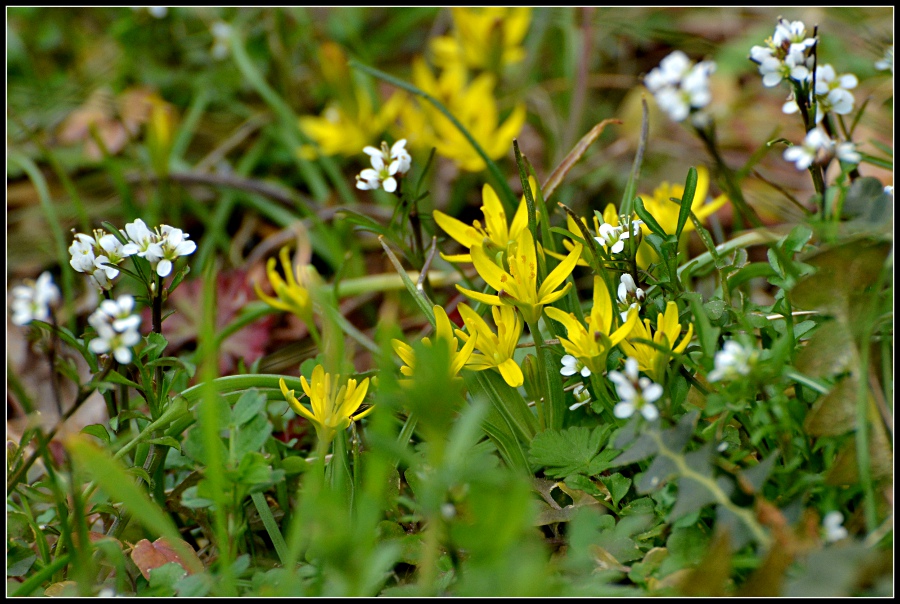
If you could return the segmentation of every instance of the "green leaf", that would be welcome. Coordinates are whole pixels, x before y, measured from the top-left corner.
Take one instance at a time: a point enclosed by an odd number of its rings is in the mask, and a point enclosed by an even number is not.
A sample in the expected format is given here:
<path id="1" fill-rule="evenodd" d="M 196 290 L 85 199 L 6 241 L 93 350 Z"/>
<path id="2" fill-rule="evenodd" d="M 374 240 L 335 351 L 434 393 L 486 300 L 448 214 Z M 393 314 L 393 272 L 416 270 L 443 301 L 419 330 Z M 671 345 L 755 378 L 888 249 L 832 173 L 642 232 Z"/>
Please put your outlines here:
<path id="1" fill-rule="evenodd" d="M 260 392 L 256 388 L 252 388 L 243 392 L 238 400 L 233 407 L 231 415 L 231 426 L 241 426 L 260 415 L 264 415 L 266 400 L 266 396 Z"/>
<path id="2" fill-rule="evenodd" d="M 664 240 L 668 239 L 668 234 L 650 213 L 646 209 L 641 198 L 636 196 L 635 201 L 635 211 L 639 217 L 646 224 L 653 234 L 655 234 Z"/>
<path id="3" fill-rule="evenodd" d="M 106 427 L 101 424 L 93 424 L 83 427 L 80 433 L 88 434 L 96 437 L 107 444 L 110 444 L 111 440 L 111 436 Z"/>
<path id="4" fill-rule="evenodd" d="M 154 332 L 150 332 L 145 337 L 146 345 L 141 352 L 141 357 L 151 361 L 158 359 L 168 345 L 168 342 L 162 334 Z"/>
<path id="5" fill-rule="evenodd" d="M 609 476 L 601 476 L 600 480 L 608 489 L 614 505 L 618 506 L 619 501 L 627 494 L 632 484 L 632 480 L 623 476 L 618 472 Z"/>
<path id="6" fill-rule="evenodd" d="M 149 444 L 154 444 L 158 445 L 172 448 L 180 452 L 181 448 L 181 443 L 173 437 L 169 436 L 163 436 L 165 437 L 149 439 L 147 442 Z"/>
<path id="7" fill-rule="evenodd" d="M 234 459 L 239 460 L 249 453 L 258 451 L 263 445 L 272 433 L 272 425 L 269 421 L 266 415 L 258 414 L 247 424 L 235 429 L 232 437 L 233 441 Z"/>
<path id="8" fill-rule="evenodd" d="M 536 435 L 532 441 L 529 456 L 530 462 L 544 467 L 547 474 L 562 478 L 572 474 L 581 473 L 589 475 L 593 473 L 592 463 L 608 437 L 610 430 L 608 426 L 599 426 L 592 431 L 585 427 L 573 427 L 562 430 L 549 430 Z"/>
<path id="9" fill-rule="evenodd" d="M 676 238 L 680 238 L 683 229 L 690 215 L 693 201 L 695 194 L 698 178 L 697 171 L 695 167 L 690 167 L 686 180 L 684 189 L 684 193 L 680 202 L 680 207 L 677 225 L 675 234 Z"/>

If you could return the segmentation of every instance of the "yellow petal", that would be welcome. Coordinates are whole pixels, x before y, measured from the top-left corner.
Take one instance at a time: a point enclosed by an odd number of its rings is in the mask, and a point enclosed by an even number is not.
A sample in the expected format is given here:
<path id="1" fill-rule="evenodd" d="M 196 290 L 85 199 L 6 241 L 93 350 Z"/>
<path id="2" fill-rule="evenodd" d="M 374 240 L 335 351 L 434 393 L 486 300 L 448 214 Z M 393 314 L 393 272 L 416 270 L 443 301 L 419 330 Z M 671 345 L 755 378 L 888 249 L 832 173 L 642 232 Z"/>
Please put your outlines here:
<path id="1" fill-rule="evenodd" d="M 544 310 L 548 317 L 562 324 L 567 329 L 567 336 L 577 332 L 580 326 L 578 321 L 574 314 L 565 312 L 559 309 L 552 307 L 547 307 Z"/>
<path id="2" fill-rule="evenodd" d="M 464 288 L 458 284 L 456 284 L 457 290 L 473 300 L 497 307 L 503 303 L 497 295 L 486 294 Z"/>
<path id="3" fill-rule="evenodd" d="M 508 359 L 497 366 L 497 368 L 508 385 L 515 388 L 521 386 L 524 382 L 524 377 L 520 368 L 513 359 Z"/>
<path id="4" fill-rule="evenodd" d="M 591 322 L 593 330 L 609 334 L 612 323 L 612 316 L 613 312 L 611 296 L 607 287 L 600 277 L 595 276 L 593 284 L 593 306 L 591 312 Z"/>
<path id="5" fill-rule="evenodd" d="M 471 248 L 472 261 L 478 273 L 487 284 L 497 291 L 508 289 L 513 280 L 511 276 L 498 266 L 489 258 L 480 245 L 476 245 Z M 532 258 L 534 256 L 534 249 L 532 242 L 531 251 Z M 528 233 L 527 229 L 524 233 Z"/>
<path id="6" fill-rule="evenodd" d="M 545 298 L 563 282 L 572 272 L 581 255 L 583 246 L 576 244 L 572 251 L 546 278 L 540 288 L 538 295 L 539 302 L 544 303 Z"/>
<path id="7" fill-rule="evenodd" d="M 624 340 L 627 336 L 631 334 L 638 322 L 638 313 L 637 309 L 633 307 L 629 309 L 625 323 L 612 333 L 609 337 L 610 341 L 613 346 Z"/>
<path id="8" fill-rule="evenodd" d="M 438 210 L 433 210 L 433 217 L 436 223 L 451 237 L 465 247 L 469 248 L 473 245 L 481 243 L 483 238 L 480 236 L 475 228 Z"/>
<path id="9" fill-rule="evenodd" d="M 486 228 L 492 240 L 500 246 L 505 247 L 510 239 L 509 235 L 506 217 L 503 206 L 491 185 L 485 184 L 482 191 L 482 196 L 483 202 L 482 211 L 484 215 Z"/>
<path id="10" fill-rule="evenodd" d="M 692 337 L 693 331 L 693 325 L 689 323 L 687 333 L 680 343 L 677 347 L 673 349 L 673 352 L 679 354 L 683 352 L 686 348 Z"/>

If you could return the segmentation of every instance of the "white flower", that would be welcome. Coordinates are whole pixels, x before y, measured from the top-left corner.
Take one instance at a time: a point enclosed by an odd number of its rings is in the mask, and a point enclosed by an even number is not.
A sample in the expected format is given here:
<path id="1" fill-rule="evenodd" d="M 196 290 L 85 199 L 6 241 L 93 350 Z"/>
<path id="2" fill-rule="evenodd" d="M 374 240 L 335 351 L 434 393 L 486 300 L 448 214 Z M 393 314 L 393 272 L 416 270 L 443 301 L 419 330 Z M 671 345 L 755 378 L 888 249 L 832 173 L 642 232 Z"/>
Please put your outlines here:
<path id="1" fill-rule="evenodd" d="M 645 85 L 651 93 L 656 93 L 664 88 L 677 86 L 685 74 L 691 67 L 691 61 L 685 53 L 677 49 L 671 53 L 661 61 L 659 66 L 648 73 L 644 80 Z"/>
<path id="2" fill-rule="evenodd" d="M 613 412 L 615 416 L 622 419 L 630 417 L 638 410 L 646 420 L 652 421 L 658 418 L 659 412 L 653 403 L 663 395 L 663 388 L 648 378 L 638 376 L 638 361 L 630 356 L 626 361 L 624 374 L 617 371 L 609 371 L 609 378 L 615 384 L 617 392 L 621 400 L 614 408 Z"/>
<path id="3" fill-rule="evenodd" d="M 630 234 L 625 231 L 624 218 L 619 226 L 614 226 L 604 222 L 599 227 L 597 232 L 598 236 L 594 238 L 597 242 L 605 247 L 611 253 L 616 254 L 620 253 L 624 250 L 625 240 L 629 238 Z M 640 233 L 640 225 L 644 222 L 637 220 L 632 220 L 632 232 L 635 237 Z"/>
<path id="4" fill-rule="evenodd" d="M 162 225 L 160 228 L 161 236 L 160 245 L 162 253 L 162 258 L 158 263 L 156 268 L 157 274 L 161 277 L 165 277 L 170 274 L 173 266 L 173 262 L 179 257 L 191 254 L 196 250 L 196 246 L 195 242 L 189 240 L 189 235 L 185 234 L 181 229 L 175 228 L 168 225 Z"/>
<path id="5" fill-rule="evenodd" d="M 101 289 L 107 290 L 112 287 L 112 280 L 118 276 L 120 271 L 116 267 L 127 255 L 125 248 L 116 236 L 105 232 L 103 229 L 95 229 L 92 236 L 81 233 L 75 233 L 75 239 L 69 248 L 70 257 L 70 264 L 76 271 L 88 274 L 92 283 Z"/>
<path id="6" fill-rule="evenodd" d="M 842 526 L 843 520 L 843 515 L 838 511 L 831 511 L 824 516 L 822 523 L 826 542 L 834 542 L 845 538 L 849 536 L 848 531 Z"/>
<path id="7" fill-rule="evenodd" d="M 789 22 L 785 19 L 779 17 L 772 39 L 772 43 L 777 47 L 782 47 L 789 42 L 791 50 L 804 51 L 810 48 L 816 44 L 816 38 L 807 38 L 805 24 L 801 21 L 797 21 Z"/>
<path id="8" fill-rule="evenodd" d="M 893 48 L 893 44 L 890 44 L 885 50 L 883 59 L 880 60 L 875 63 L 875 68 L 880 71 L 889 70 L 893 75 L 894 71 Z"/>
<path id="9" fill-rule="evenodd" d="M 835 70 L 830 64 L 817 66 L 815 79 L 816 113 L 815 119 L 817 123 L 821 122 L 827 112 L 844 115 L 852 112 L 855 100 L 849 90 L 855 88 L 858 84 L 858 80 L 854 74 L 845 74 L 837 76 Z M 792 95 L 783 107 L 783 113 L 790 114 L 797 112 L 799 108 Z"/>
<path id="10" fill-rule="evenodd" d="M 834 143 L 823 130 L 816 128 L 807 133 L 803 143 L 800 145 L 795 145 L 785 150 L 783 154 L 784 159 L 795 163 L 798 170 L 802 170 L 806 169 L 815 162 L 821 160 L 832 151 Z"/>
<path id="11" fill-rule="evenodd" d="M 50 307 L 56 304 L 60 298 L 60 293 L 52 278 L 51 273 L 44 271 L 34 283 L 27 279 L 24 284 L 12 288 L 12 300 L 11 304 L 13 324 L 21 326 L 29 324 L 34 320 L 47 321 L 50 317 Z"/>
<path id="12" fill-rule="evenodd" d="M 230 47 L 231 25 L 222 21 L 216 21 L 211 25 L 210 30 L 214 40 L 213 46 L 211 50 L 211 54 L 214 59 L 219 60 L 226 58 L 229 53 Z"/>
<path id="13" fill-rule="evenodd" d="M 380 149 L 372 146 L 367 146 L 362 150 L 370 156 L 372 168 L 363 169 L 357 177 L 357 188 L 364 190 L 376 189 L 380 187 L 389 192 L 397 191 L 398 183 L 395 175 L 404 175 L 411 168 L 411 157 L 405 147 L 407 139 L 399 139 L 392 147 L 388 148 L 387 143 L 382 141 Z"/>
<path id="14" fill-rule="evenodd" d="M 644 79 L 644 84 L 654 95 L 659 106 L 673 121 L 680 122 L 687 118 L 691 113 L 706 106 L 712 100 L 709 88 L 709 76 L 715 69 L 715 62 L 705 61 L 694 65 L 682 51 L 674 51 L 661 62 L 660 66 L 652 70 Z"/>
<path id="15" fill-rule="evenodd" d="M 627 320 L 630 309 L 634 308 L 636 311 L 640 309 L 640 304 L 645 297 L 645 293 L 643 289 L 637 287 L 632 276 L 627 273 L 623 273 L 620 278 L 620 281 L 617 292 L 618 296 L 618 305 L 623 323 Z"/>
<path id="16" fill-rule="evenodd" d="M 852 164 L 858 164 L 862 159 L 862 157 L 856 150 L 855 144 L 851 142 L 843 142 L 836 145 L 835 150 L 835 156 L 841 161 Z"/>
<path id="17" fill-rule="evenodd" d="M 810 75 L 809 68 L 810 50 L 816 43 L 816 38 L 806 38 L 806 28 L 802 21 L 790 22 L 780 17 L 773 36 L 765 41 L 766 46 L 753 46 L 750 50 L 750 60 L 759 65 L 759 72 L 763 77 L 763 85 L 767 87 L 777 86 L 783 79 L 790 79 L 799 82 L 807 81 Z"/>
<path id="18" fill-rule="evenodd" d="M 715 382 L 724 380 L 729 381 L 749 374 L 758 357 L 758 352 L 751 347 L 745 347 L 738 342 L 733 340 L 725 342 L 722 349 L 716 353 L 714 360 L 714 368 L 707 377 L 710 382 Z"/>
<path id="19" fill-rule="evenodd" d="M 569 410 L 574 410 L 591 402 L 590 393 L 582 383 L 575 386 L 572 392 L 577 402 L 569 406 Z"/>
<path id="20" fill-rule="evenodd" d="M 71 256 L 70 264 L 76 271 L 81 272 L 92 273 L 95 267 L 95 256 L 94 251 L 96 243 L 93 237 L 82 233 L 75 233 L 75 239 L 68 250 Z"/>
<path id="21" fill-rule="evenodd" d="M 129 243 L 123 246 L 123 253 L 128 256 L 135 255 L 146 259 L 154 265 L 163 257 L 163 253 L 162 248 L 159 242 L 159 236 L 148 228 L 146 224 L 140 219 L 136 219 L 134 222 L 126 224 L 125 230 Z"/>
<path id="22" fill-rule="evenodd" d="M 582 363 L 582 362 L 572 355 L 563 355 L 561 360 L 562 366 L 560 373 L 564 376 L 571 376 L 580 373 L 584 377 L 589 377 L 591 373 L 590 369 Z"/>
<path id="23" fill-rule="evenodd" d="M 112 353 L 115 359 L 122 364 L 130 363 L 132 359 L 131 347 L 140 342 L 140 334 L 138 330 L 141 320 L 140 315 L 132 313 L 134 306 L 134 299 L 129 295 L 122 295 L 116 300 L 104 300 L 96 311 L 89 316 L 88 321 L 97 333 L 97 337 L 90 341 L 88 349 L 97 354 Z"/>

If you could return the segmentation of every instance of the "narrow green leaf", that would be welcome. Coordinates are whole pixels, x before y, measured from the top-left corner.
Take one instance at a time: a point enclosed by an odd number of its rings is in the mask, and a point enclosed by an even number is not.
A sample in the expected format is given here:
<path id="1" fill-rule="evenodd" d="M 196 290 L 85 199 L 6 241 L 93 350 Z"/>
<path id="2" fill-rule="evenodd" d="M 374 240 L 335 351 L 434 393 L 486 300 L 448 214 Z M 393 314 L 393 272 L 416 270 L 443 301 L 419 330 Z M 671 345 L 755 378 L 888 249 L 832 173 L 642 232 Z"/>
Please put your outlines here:
<path id="1" fill-rule="evenodd" d="M 693 202 L 696 190 L 697 182 L 698 178 L 696 169 L 692 166 L 689 170 L 686 180 L 684 189 L 684 193 L 681 200 L 677 225 L 675 234 L 677 239 L 680 239 L 681 234 L 686 223 L 690 215 Z"/>

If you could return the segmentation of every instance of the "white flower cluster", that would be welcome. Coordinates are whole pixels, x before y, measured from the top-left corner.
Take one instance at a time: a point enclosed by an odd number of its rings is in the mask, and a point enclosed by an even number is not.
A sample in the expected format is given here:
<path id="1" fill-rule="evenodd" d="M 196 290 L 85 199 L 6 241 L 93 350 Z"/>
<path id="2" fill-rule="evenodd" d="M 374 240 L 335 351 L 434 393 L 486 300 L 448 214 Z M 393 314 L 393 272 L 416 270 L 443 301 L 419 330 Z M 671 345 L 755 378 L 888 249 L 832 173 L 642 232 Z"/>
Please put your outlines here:
<path id="1" fill-rule="evenodd" d="M 12 321 L 14 325 L 23 326 L 29 324 L 34 320 L 47 321 L 50 317 L 50 308 L 60 300 L 60 291 L 54 283 L 51 274 L 47 272 L 43 272 L 36 281 L 25 280 L 24 284 L 13 287 L 11 307 L 12 311 Z"/>
<path id="2" fill-rule="evenodd" d="M 883 59 L 880 60 L 875 63 L 875 68 L 881 71 L 891 70 L 890 71 L 892 75 L 894 71 L 893 44 L 890 44 L 885 50 Z"/>
<path id="3" fill-rule="evenodd" d="M 753 46 L 750 51 L 750 59 L 759 65 L 759 72 L 763 77 L 763 85 L 767 87 L 777 86 L 782 80 L 788 79 L 799 83 L 807 81 L 810 77 L 810 69 L 813 59 L 810 52 L 817 42 L 816 37 L 808 37 L 805 25 L 802 21 L 788 21 L 780 17 L 773 36 L 765 41 L 765 46 Z"/>
<path id="4" fill-rule="evenodd" d="M 644 222 L 640 220 L 632 220 L 632 233 L 626 232 L 625 217 L 620 217 L 618 227 L 605 222 L 599 226 L 595 239 L 599 244 L 604 246 L 610 253 L 616 254 L 620 253 L 624 250 L 625 240 L 632 236 L 637 237 L 641 231 L 640 226 Z"/>
<path id="5" fill-rule="evenodd" d="M 632 276 L 628 273 L 623 273 L 620 278 L 620 283 L 618 287 L 617 294 L 619 305 L 620 315 L 623 322 L 627 321 L 628 311 L 632 308 L 639 309 L 641 303 L 645 297 L 645 293 L 642 288 L 638 288 Z"/>
<path id="6" fill-rule="evenodd" d="M 714 360 L 714 368 L 707 377 L 710 382 L 725 381 L 730 381 L 749 374 L 753 367 L 758 356 L 758 351 L 751 347 L 745 347 L 737 341 L 731 340 L 725 342 L 722 349 L 716 353 Z"/>
<path id="7" fill-rule="evenodd" d="M 835 156 L 841 161 L 851 164 L 858 164 L 861 160 L 860 154 L 856 151 L 855 144 L 851 142 L 835 143 L 821 128 L 815 128 L 808 132 L 802 144 L 790 147 L 783 152 L 784 159 L 795 163 L 798 170 L 808 169 L 814 163 L 822 163 Z"/>
<path id="8" fill-rule="evenodd" d="M 76 271 L 88 274 L 92 283 L 102 290 L 108 290 L 112 288 L 112 280 L 116 278 L 120 271 L 115 267 L 119 264 L 129 255 L 124 250 L 124 246 L 118 238 L 102 229 L 94 229 L 92 236 L 81 233 L 75 233 L 75 238 L 68 250 L 71 256 L 70 264 Z"/>
<path id="9" fill-rule="evenodd" d="M 858 85 L 858 80 L 856 76 L 848 73 L 838 76 L 834 68 L 829 63 L 816 67 L 815 86 L 816 105 L 817 109 L 815 119 L 817 123 L 821 122 L 826 112 L 830 112 L 841 115 L 852 113 L 855 101 L 853 94 L 849 91 Z M 792 95 L 783 107 L 783 112 L 787 114 L 796 113 L 800 109 Z"/>
<path id="10" fill-rule="evenodd" d="M 96 354 L 112 353 L 115 359 L 122 364 L 130 363 L 132 359 L 131 347 L 140 341 L 140 334 L 138 330 L 142 318 L 136 314 L 132 314 L 134 309 L 134 298 L 129 295 L 122 295 L 116 300 L 104 300 L 96 311 L 89 316 L 88 321 L 97 333 L 97 337 L 90 341 L 89 349 Z"/>
<path id="11" fill-rule="evenodd" d="M 625 372 L 609 371 L 609 378 L 615 384 L 617 392 L 621 400 L 613 409 L 614 415 L 619 418 L 629 418 L 638 410 L 646 420 L 652 421 L 658 418 L 659 414 L 658 410 L 653 403 L 663 395 L 663 389 L 661 385 L 655 383 L 647 377 L 638 377 L 638 360 L 628 357 L 625 363 Z"/>
<path id="12" fill-rule="evenodd" d="M 370 156 L 372 168 L 363 169 L 356 179 L 357 188 L 363 190 L 371 190 L 382 188 L 387 192 L 392 193 L 397 190 L 398 186 L 396 175 L 402 176 L 409 171 L 411 164 L 411 157 L 405 147 L 407 139 L 401 139 L 394 143 L 392 147 L 388 148 L 387 143 L 383 141 L 380 149 L 368 145 L 362 150 Z"/>
<path id="13" fill-rule="evenodd" d="M 710 102 L 709 75 L 715 71 L 715 63 L 711 61 L 703 61 L 695 64 L 681 51 L 674 51 L 661 61 L 660 65 L 649 72 L 644 80 L 644 84 L 654 96 L 658 105 L 673 121 L 680 122 L 685 120 L 692 112 L 703 108 Z"/>
<path id="14" fill-rule="evenodd" d="M 192 254 L 196 249 L 196 245 L 183 230 L 166 225 L 162 225 L 152 232 L 140 218 L 126 225 L 124 235 L 128 243 L 123 244 L 116 235 L 110 234 L 101 229 L 95 229 L 92 236 L 81 233 L 75 233 L 75 239 L 69 249 L 71 266 L 77 271 L 89 274 L 91 281 L 102 290 L 112 289 L 112 280 L 121 272 L 115 267 L 127 257 L 136 255 L 149 261 L 152 267 L 160 277 L 167 277 L 171 272 L 173 263 L 178 257 Z"/>

